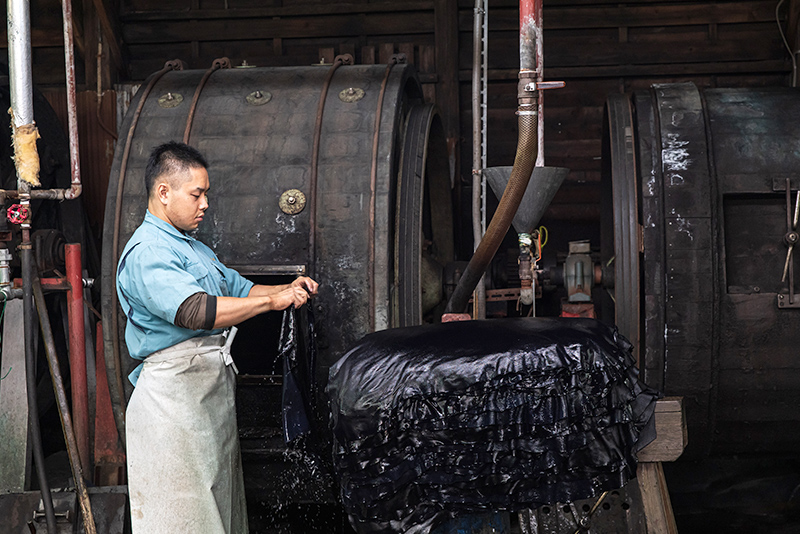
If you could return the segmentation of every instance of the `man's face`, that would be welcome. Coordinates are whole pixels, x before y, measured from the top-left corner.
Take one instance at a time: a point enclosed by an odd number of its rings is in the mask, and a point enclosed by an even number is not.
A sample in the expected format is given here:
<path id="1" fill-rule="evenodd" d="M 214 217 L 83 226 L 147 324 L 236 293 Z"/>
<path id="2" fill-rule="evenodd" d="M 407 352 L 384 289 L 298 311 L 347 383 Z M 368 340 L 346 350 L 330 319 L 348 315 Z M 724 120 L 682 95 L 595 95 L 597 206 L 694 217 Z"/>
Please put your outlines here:
<path id="1" fill-rule="evenodd" d="M 209 177 L 205 168 L 198 167 L 189 169 L 169 182 L 166 188 L 159 192 L 159 197 L 164 207 L 164 211 L 170 223 L 178 229 L 186 232 L 195 230 L 201 222 L 208 205 L 207 193 L 210 187 Z"/>

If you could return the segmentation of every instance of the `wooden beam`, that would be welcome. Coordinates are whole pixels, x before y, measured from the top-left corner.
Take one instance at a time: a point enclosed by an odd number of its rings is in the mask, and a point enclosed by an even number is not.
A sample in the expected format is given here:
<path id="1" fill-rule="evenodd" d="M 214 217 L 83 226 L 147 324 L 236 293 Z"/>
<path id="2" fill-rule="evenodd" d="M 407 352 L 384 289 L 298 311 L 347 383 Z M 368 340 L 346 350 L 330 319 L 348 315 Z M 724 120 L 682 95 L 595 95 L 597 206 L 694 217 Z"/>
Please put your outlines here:
<path id="1" fill-rule="evenodd" d="M 458 67 L 459 45 L 458 22 L 458 5 L 457 0 L 435 0 L 434 5 L 435 35 L 435 58 L 438 81 L 436 85 L 436 102 L 441 113 L 451 161 L 456 161 L 454 156 L 459 135 L 459 116 Z"/>
<path id="2" fill-rule="evenodd" d="M 120 27 L 118 20 L 108 15 L 112 12 L 107 5 L 108 0 L 93 0 L 95 11 L 104 35 L 104 47 L 109 50 L 114 63 L 120 71 L 124 71 L 126 66 L 121 41 L 122 41 Z"/>
<path id="3" fill-rule="evenodd" d="M 272 19 L 245 18 L 239 19 L 201 20 L 179 23 L 172 21 L 159 21 L 128 23 L 123 27 L 123 36 L 126 42 L 139 45 L 150 43 L 190 42 L 201 35 L 204 41 L 252 40 L 281 38 L 344 37 L 363 35 L 377 36 L 384 35 L 399 35 L 432 33 L 434 29 L 434 22 L 430 12 L 407 12 L 400 16 L 394 14 L 376 13 L 354 18 L 348 15 L 312 16 L 292 18 Z M 457 42 L 457 30 L 453 15 L 453 39 Z"/>
<path id="4" fill-rule="evenodd" d="M 359 14 L 364 13 L 380 13 L 433 10 L 434 1 L 426 1 L 363 3 L 340 3 L 300 4 L 281 7 L 257 8 L 166 10 L 121 13 L 120 18 L 123 23 L 164 20 L 169 21 L 216 19 L 269 18 L 276 17 Z"/>
<path id="5" fill-rule="evenodd" d="M 548 67 L 547 72 L 547 79 L 595 78 L 638 77 L 653 77 L 683 75 L 772 73 L 784 73 L 792 70 L 788 58 L 784 60 L 738 61 L 725 62 L 636 65 L 581 66 L 571 67 Z M 509 81 L 518 79 L 518 70 L 508 69 L 490 69 L 488 73 L 489 81 Z M 471 71 L 462 69 L 459 73 L 459 80 L 463 82 L 471 80 Z"/>
<path id="6" fill-rule="evenodd" d="M 675 520 L 661 462 L 656 463 L 640 463 L 637 470 L 637 478 L 647 525 L 647 534 L 678 534 L 677 526 Z"/>
<path id="7" fill-rule="evenodd" d="M 686 421 L 682 397 L 668 397 L 657 401 L 655 412 L 656 439 L 639 452 L 638 456 L 639 462 L 669 462 L 677 460 L 683 452 L 688 442 Z"/>
<path id="8" fill-rule="evenodd" d="M 716 3 L 699 3 L 676 5 L 633 5 L 593 7 L 555 7 L 545 6 L 544 11 L 545 29 L 574 29 L 636 27 L 656 27 L 690 25 L 751 23 L 760 22 L 775 22 L 775 2 L 768 0 L 754 0 L 752 1 Z M 519 22 L 517 8 L 501 9 L 495 8 L 491 15 L 491 31 L 517 31 Z M 472 24 L 472 10 L 461 10 L 459 17 L 459 28 L 465 32 L 470 31 Z"/>

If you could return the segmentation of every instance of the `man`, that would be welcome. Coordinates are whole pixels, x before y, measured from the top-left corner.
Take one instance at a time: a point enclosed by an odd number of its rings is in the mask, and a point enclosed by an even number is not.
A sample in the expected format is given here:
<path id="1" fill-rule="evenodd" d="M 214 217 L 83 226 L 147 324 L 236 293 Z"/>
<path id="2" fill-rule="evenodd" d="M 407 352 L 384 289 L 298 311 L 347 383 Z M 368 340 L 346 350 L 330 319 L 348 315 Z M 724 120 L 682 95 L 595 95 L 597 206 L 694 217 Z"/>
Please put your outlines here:
<path id="1" fill-rule="evenodd" d="M 143 223 L 134 233 L 121 255 L 117 271 L 117 292 L 127 319 L 125 338 L 131 357 L 145 360 L 129 377 L 135 386 L 126 414 L 127 459 L 133 534 L 156 534 L 172 532 L 199 534 L 246 534 L 247 524 L 235 408 L 235 369 L 229 351 L 235 330 L 226 329 L 260 313 L 302 305 L 317 292 L 318 284 L 304 276 L 289 284 L 277 286 L 255 285 L 220 263 L 212 250 L 186 233 L 198 228 L 208 207 L 209 178 L 205 159 L 198 151 L 182 143 L 170 142 L 154 148 L 144 173 L 149 205 Z"/>

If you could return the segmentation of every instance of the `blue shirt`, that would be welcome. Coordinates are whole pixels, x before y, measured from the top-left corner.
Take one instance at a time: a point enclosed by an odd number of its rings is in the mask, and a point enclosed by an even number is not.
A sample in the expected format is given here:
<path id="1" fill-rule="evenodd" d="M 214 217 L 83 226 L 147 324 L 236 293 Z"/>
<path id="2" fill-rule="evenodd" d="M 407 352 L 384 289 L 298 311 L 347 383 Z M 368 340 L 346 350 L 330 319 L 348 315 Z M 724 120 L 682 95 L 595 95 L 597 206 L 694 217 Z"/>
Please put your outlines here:
<path id="1" fill-rule="evenodd" d="M 154 215 L 148 210 L 142 223 L 125 246 L 117 268 L 117 290 L 120 304 L 127 318 L 125 340 L 131 357 L 142 360 L 152 353 L 194 337 L 221 333 L 222 329 L 197 331 L 178 327 L 174 323 L 178 307 L 191 295 L 202 292 L 215 296 L 246 297 L 254 284 L 234 271 L 224 266 L 209 247 Z M 128 377 L 135 386 L 142 367 L 141 363 Z"/>

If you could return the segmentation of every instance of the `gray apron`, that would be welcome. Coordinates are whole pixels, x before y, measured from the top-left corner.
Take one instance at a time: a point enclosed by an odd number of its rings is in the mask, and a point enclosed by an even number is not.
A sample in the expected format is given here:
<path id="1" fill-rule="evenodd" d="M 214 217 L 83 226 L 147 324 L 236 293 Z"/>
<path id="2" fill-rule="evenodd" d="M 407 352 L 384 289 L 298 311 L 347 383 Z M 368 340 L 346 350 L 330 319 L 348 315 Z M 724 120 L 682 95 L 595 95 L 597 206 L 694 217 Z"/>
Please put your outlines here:
<path id="1" fill-rule="evenodd" d="M 235 406 L 235 367 L 230 356 L 230 345 L 235 335 L 234 328 L 220 335 L 193 338 L 149 355 L 146 359 L 126 412 L 128 480 L 133 534 L 158 534 L 172 532 L 199 534 L 244 534 L 248 532 Z"/>

